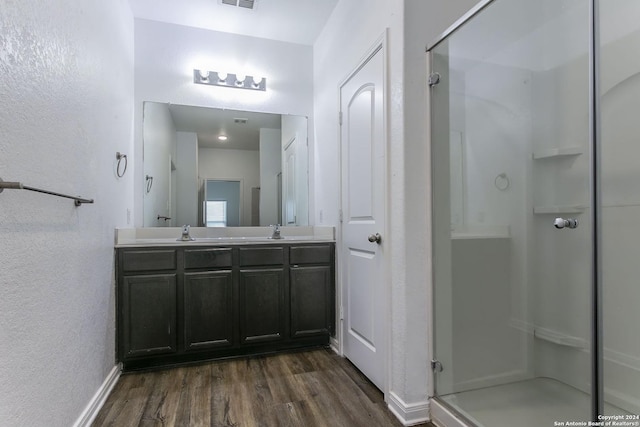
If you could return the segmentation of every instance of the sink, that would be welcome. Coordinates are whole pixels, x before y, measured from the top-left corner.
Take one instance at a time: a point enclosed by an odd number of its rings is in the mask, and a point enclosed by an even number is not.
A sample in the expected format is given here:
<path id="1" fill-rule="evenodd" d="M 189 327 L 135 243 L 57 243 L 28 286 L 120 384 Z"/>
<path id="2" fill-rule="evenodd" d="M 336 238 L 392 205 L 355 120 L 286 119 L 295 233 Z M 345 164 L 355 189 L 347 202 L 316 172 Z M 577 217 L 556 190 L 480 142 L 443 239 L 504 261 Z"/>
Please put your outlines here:
<path id="1" fill-rule="evenodd" d="M 245 240 L 248 238 L 244 237 L 198 237 L 197 236 L 196 241 L 222 241 L 241 240 Z"/>
<path id="2" fill-rule="evenodd" d="M 274 239 L 269 236 L 226 236 L 224 237 L 196 237 L 194 242 L 213 242 L 211 243 L 220 242 L 269 242 L 273 241 L 274 243 L 280 241 L 302 241 L 315 240 L 314 236 L 283 236 L 279 239 Z"/>
<path id="3" fill-rule="evenodd" d="M 185 241 L 177 240 L 182 230 L 176 227 L 170 228 L 122 229 L 116 229 L 116 246 L 127 246 L 131 245 L 146 246 L 165 246 L 182 245 L 186 246 L 213 245 L 277 244 L 330 241 L 334 239 L 333 230 L 320 227 L 316 235 L 316 229 L 311 227 L 282 228 L 281 239 L 271 239 L 272 229 L 265 227 L 240 228 L 232 227 L 225 230 L 215 230 L 198 227 L 191 228 L 191 236 L 196 239 L 192 241 Z"/>

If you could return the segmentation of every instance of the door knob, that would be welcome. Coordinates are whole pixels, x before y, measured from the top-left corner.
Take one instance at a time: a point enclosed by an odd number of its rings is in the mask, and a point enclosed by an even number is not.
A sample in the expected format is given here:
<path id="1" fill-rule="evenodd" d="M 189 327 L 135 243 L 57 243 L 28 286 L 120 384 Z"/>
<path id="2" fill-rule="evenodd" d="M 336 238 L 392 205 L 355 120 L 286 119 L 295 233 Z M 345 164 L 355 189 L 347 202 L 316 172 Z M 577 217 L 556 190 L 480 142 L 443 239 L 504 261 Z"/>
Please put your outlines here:
<path id="1" fill-rule="evenodd" d="M 570 218 L 566 219 L 562 218 L 555 218 L 554 222 L 554 226 L 558 229 L 569 228 L 569 229 L 573 229 L 577 228 L 578 224 L 579 224 L 577 219 Z"/>
<path id="2" fill-rule="evenodd" d="M 368 236 L 368 241 L 372 243 L 376 242 L 374 243 L 380 244 L 381 242 L 381 236 L 379 233 L 375 233 Z"/>

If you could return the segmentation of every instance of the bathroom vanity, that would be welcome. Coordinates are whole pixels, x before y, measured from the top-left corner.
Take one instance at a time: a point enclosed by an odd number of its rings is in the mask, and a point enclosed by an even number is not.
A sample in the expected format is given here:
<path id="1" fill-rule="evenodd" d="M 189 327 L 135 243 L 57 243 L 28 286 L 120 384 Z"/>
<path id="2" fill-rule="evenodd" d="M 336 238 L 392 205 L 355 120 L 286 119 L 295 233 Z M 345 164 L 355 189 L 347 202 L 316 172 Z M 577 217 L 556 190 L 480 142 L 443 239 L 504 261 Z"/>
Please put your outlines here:
<path id="1" fill-rule="evenodd" d="M 224 357 L 253 354 L 328 344 L 330 336 L 334 334 L 335 312 L 335 244 L 333 236 L 295 236 L 278 240 L 261 237 L 207 237 L 188 242 L 178 242 L 175 238 L 155 239 L 121 239 L 116 241 L 117 302 L 117 353 L 125 371 L 172 365 Z"/>

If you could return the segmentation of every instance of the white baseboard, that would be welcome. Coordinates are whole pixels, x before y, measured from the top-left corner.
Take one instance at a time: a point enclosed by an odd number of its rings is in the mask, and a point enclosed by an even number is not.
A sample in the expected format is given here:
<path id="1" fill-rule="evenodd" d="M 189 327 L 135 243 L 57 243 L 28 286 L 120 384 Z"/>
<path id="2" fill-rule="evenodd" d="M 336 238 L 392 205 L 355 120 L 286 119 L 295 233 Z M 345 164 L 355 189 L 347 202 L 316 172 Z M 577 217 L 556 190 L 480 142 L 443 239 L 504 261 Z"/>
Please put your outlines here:
<path id="1" fill-rule="evenodd" d="M 329 347 L 337 354 L 340 355 L 342 355 L 340 348 L 339 341 L 334 337 L 330 337 Z"/>
<path id="2" fill-rule="evenodd" d="M 109 373 L 100 387 L 96 392 L 88 404 L 83 412 L 73 425 L 75 427 L 89 427 L 95 419 L 98 413 L 104 404 L 111 391 L 119 379 L 121 373 L 121 369 L 120 365 L 116 365 Z"/>
<path id="3" fill-rule="evenodd" d="M 407 404 L 398 396 L 393 392 L 389 392 L 387 401 L 389 410 L 393 413 L 404 426 L 410 426 L 427 422 L 430 419 L 429 414 L 429 401 L 425 401 Z"/>

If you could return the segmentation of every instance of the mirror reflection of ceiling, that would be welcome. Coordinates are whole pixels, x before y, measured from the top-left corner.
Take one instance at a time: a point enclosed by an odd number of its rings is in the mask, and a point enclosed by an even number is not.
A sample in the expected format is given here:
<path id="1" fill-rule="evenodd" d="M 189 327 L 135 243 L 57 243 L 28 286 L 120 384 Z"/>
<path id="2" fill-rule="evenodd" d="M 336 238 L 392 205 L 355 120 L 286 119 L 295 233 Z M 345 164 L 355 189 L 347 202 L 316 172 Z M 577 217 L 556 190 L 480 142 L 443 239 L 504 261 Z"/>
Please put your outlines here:
<path id="1" fill-rule="evenodd" d="M 144 19 L 211 30 L 300 44 L 312 45 L 339 0 L 255 0 L 253 9 L 249 9 L 225 4 L 220 0 L 191 0 L 187 1 L 165 0 L 129 0 L 134 17 Z"/>
<path id="2" fill-rule="evenodd" d="M 170 112 L 177 131 L 193 132 L 197 134 L 199 148 L 214 148 L 244 150 L 259 150 L 260 128 L 281 129 L 281 114 L 274 114 L 240 111 L 224 109 L 178 105 L 169 105 Z M 217 138 L 221 135 L 226 135 L 227 141 L 221 141 Z"/>

